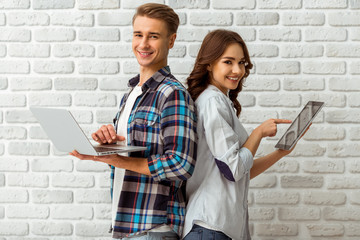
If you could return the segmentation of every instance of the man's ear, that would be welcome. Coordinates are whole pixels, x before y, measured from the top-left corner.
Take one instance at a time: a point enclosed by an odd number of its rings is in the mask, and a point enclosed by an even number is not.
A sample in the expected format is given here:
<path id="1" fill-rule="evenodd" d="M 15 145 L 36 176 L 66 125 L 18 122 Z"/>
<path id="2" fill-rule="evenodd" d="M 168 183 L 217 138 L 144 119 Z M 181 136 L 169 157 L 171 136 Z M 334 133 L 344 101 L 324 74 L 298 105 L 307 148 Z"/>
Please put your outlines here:
<path id="1" fill-rule="evenodd" d="M 173 48 L 176 38 L 177 34 L 176 36 L 176 33 L 174 33 L 170 35 L 169 40 L 169 49 Z"/>

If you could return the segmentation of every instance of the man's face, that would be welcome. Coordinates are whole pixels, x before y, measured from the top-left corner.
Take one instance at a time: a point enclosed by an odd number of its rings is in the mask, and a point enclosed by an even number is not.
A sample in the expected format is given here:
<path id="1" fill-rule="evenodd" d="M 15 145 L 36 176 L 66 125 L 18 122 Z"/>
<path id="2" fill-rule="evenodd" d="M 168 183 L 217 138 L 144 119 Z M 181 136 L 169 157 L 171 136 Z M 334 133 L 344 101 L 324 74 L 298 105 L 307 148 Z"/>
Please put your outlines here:
<path id="1" fill-rule="evenodd" d="M 165 22 L 157 19 L 150 18 L 143 16 L 137 16 L 133 24 L 133 30 L 132 49 L 138 62 L 142 68 L 146 70 L 146 69 L 156 71 L 163 67 L 167 65 L 167 58 L 169 49 L 173 47 L 176 36 L 175 33 L 170 35 L 168 34 L 167 27 Z"/>

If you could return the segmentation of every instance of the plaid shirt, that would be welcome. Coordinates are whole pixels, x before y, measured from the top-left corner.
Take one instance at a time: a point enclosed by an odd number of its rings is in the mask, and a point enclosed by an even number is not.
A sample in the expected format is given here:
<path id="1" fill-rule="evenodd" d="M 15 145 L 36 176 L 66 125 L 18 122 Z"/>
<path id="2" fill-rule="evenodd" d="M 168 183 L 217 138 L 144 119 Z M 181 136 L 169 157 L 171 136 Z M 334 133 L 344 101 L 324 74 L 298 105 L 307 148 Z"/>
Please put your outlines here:
<path id="1" fill-rule="evenodd" d="M 126 170 L 116 218 L 116 222 L 113 231 L 113 238 L 119 238 L 138 235 L 156 227 L 166 224 L 180 236 L 183 228 L 185 213 L 185 181 L 193 174 L 196 156 L 196 118 L 194 102 L 184 87 L 175 78 L 168 67 L 163 67 L 142 85 L 142 94 L 137 98 L 130 114 L 127 131 L 128 145 L 137 146 L 146 146 L 148 150 L 131 153 L 129 156 L 147 158 L 151 176 L 143 175 L 132 171 Z M 129 93 L 123 96 L 119 111 L 114 120 L 115 126 L 117 129 L 117 122 L 128 97 Z M 139 83 L 139 75 L 129 80 L 129 85 L 132 89 Z M 111 177 L 111 193 L 113 189 L 114 169 L 112 166 Z"/>

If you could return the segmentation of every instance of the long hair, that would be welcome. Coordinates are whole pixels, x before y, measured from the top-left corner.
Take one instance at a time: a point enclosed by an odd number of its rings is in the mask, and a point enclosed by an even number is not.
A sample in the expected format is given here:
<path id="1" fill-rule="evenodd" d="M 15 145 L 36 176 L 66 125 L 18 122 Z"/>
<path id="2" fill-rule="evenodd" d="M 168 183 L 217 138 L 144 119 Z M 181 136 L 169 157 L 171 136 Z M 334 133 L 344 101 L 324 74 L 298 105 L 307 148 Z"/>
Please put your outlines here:
<path id="1" fill-rule="evenodd" d="M 246 63 L 245 66 L 245 73 L 243 77 L 240 81 L 237 88 L 229 91 L 229 98 L 233 103 L 236 110 L 236 115 L 239 117 L 241 110 L 241 105 L 237 99 L 238 94 L 242 89 L 244 80 L 249 74 L 253 66 L 251 62 L 247 47 L 244 41 L 238 33 L 229 30 L 219 29 L 220 30 L 215 30 L 207 34 L 203 41 L 199 51 L 192 71 L 187 79 L 188 90 L 190 94 L 194 101 L 198 98 L 198 96 L 209 86 L 210 80 L 209 72 L 206 67 L 213 63 L 221 57 L 225 51 L 228 46 L 234 43 L 239 43 L 243 50 Z"/>

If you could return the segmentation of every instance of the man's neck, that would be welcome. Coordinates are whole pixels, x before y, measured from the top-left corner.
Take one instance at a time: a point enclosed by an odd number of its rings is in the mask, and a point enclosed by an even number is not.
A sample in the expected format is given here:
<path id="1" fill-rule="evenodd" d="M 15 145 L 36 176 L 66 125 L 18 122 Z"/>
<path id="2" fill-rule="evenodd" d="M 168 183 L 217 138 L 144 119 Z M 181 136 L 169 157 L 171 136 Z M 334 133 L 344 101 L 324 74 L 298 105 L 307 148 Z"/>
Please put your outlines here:
<path id="1" fill-rule="evenodd" d="M 141 86 L 151 77 L 158 71 L 162 68 L 166 66 L 165 64 L 164 66 L 160 66 L 152 68 L 144 67 L 140 67 L 140 78 L 139 85 Z"/>

